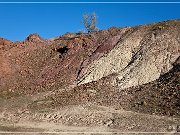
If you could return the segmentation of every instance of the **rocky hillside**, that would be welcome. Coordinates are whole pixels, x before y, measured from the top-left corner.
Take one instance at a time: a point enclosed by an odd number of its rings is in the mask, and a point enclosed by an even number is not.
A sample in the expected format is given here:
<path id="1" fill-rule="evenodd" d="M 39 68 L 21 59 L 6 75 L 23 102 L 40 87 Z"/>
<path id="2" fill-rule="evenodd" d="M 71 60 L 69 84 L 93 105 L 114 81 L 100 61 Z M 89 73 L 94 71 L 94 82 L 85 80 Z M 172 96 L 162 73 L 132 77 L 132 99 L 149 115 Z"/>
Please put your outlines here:
<path id="1" fill-rule="evenodd" d="M 0 126 L 0 130 L 34 131 L 33 123 L 38 121 L 39 123 L 53 121 L 50 123 L 62 124 L 60 130 L 59 127 L 53 130 L 67 131 L 68 127 L 79 127 L 79 129 L 73 128 L 70 130 L 87 131 L 94 127 L 98 131 L 170 131 L 169 125 L 174 130 L 174 125 L 180 125 L 180 56 L 180 20 L 171 20 L 162 22 L 132 27 L 119 28 L 113 27 L 109 29 L 91 33 L 68 33 L 58 37 L 49 39 L 44 39 L 36 34 L 29 35 L 24 41 L 12 42 L 6 39 L 0 38 L 0 112 L 0 122 L 7 124 Z M 23 121 L 31 121 L 30 126 L 23 127 Z M 40 126 L 36 131 L 44 131 L 44 126 Z M 17 123 L 15 129 L 8 124 Z M 131 116 L 135 123 L 131 122 L 130 118 Z M 88 127 L 88 130 L 83 128 L 83 126 Z M 152 126 L 157 123 L 157 127 Z M 124 124 L 120 120 L 124 121 Z"/>

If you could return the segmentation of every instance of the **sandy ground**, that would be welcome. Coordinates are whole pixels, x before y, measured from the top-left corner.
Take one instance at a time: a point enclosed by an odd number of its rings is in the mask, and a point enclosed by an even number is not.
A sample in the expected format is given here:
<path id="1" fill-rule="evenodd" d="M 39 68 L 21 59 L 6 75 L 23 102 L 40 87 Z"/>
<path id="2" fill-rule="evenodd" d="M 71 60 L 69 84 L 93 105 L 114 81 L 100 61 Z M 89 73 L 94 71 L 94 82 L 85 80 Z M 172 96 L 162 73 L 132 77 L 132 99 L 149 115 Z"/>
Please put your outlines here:
<path id="1" fill-rule="evenodd" d="M 13 122 L 10 117 L 9 120 L 1 118 L 0 133 L 12 133 L 16 132 L 18 134 L 22 133 L 26 134 L 30 133 L 33 134 L 38 133 L 36 134 L 45 133 L 53 133 L 76 134 L 93 134 L 97 133 L 102 134 L 129 133 L 153 133 L 157 134 L 158 133 L 169 134 L 176 133 L 178 124 L 180 124 L 180 119 L 177 118 L 163 117 L 152 115 L 137 113 L 129 111 L 121 110 L 114 110 L 113 108 L 101 106 L 97 106 L 90 103 L 90 104 L 74 106 L 67 106 L 67 107 L 55 110 L 50 113 L 41 112 L 32 114 L 32 112 L 26 113 L 19 115 L 16 122 Z M 13 120 L 16 118 L 14 116 Z"/>

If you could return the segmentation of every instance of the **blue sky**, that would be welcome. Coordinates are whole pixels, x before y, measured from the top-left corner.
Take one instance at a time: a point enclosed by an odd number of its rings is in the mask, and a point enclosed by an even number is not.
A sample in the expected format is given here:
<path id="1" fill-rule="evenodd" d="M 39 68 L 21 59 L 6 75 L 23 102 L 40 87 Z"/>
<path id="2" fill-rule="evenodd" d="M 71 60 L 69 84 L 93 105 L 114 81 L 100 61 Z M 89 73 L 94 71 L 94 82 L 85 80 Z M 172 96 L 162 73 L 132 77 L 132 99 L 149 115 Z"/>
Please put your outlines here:
<path id="1" fill-rule="evenodd" d="M 180 4 L 138 4 L 4 4 L 0 3 L 0 37 L 2 37 L 14 41 L 20 40 L 24 40 L 29 34 L 34 33 L 38 33 L 41 37 L 45 38 L 49 38 L 58 36 L 63 34 L 67 32 L 77 32 L 84 29 L 82 22 L 82 14 L 87 13 L 95 12 L 98 17 L 98 22 L 97 26 L 101 29 L 105 29 L 114 26 L 121 27 L 128 26 L 132 26 L 160 21 L 176 19 L 180 19 Z M 46 1 L 44 0 L 38 0 L 41 1 Z M 134 0 L 128 0 L 131 1 L 136 1 Z M 32 0 L 30 1 L 36 1 Z M 74 1 L 70 0 L 68 1 Z M 137 1 L 143 1 L 139 0 Z M 164 0 L 162 1 L 168 1 Z M 179 1 L 175 0 L 173 1 Z"/>

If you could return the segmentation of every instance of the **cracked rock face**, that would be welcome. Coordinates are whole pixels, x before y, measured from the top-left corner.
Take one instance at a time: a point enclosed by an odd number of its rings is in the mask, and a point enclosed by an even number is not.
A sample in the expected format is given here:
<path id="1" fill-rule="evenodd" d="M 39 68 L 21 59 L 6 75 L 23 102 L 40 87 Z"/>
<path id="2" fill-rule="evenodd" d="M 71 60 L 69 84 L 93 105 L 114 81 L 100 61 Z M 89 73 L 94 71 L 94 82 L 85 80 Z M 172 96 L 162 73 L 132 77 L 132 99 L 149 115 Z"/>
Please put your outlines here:
<path id="1" fill-rule="evenodd" d="M 129 34 L 125 39 L 120 39 L 116 46 L 107 54 L 96 60 L 89 66 L 87 71 L 81 79 L 79 84 L 82 84 L 98 80 L 113 73 L 117 73 L 117 77 L 113 81 L 114 85 L 118 85 L 121 89 L 130 87 L 144 84 L 158 79 L 160 75 L 165 73 L 169 71 L 172 67 L 172 65 L 179 56 L 180 54 L 180 25 L 178 21 L 175 23 L 177 27 L 173 27 L 167 23 L 162 23 L 151 25 L 139 26 L 136 30 L 132 30 Z M 163 25 L 163 28 L 160 27 Z"/>

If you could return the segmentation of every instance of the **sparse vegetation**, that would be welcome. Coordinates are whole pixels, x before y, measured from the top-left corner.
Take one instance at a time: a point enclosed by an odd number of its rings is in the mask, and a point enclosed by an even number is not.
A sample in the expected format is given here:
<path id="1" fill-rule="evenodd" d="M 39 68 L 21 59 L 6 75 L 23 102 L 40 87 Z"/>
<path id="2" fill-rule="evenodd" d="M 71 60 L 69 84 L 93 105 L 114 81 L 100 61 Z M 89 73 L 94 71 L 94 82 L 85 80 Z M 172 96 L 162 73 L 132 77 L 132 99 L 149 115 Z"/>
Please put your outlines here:
<path id="1" fill-rule="evenodd" d="M 89 14 L 91 13 L 87 14 L 84 14 L 83 17 L 83 21 L 84 25 L 88 32 L 89 33 L 90 32 L 94 32 L 98 31 L 98 28 L 96 27 L 97 21 L 97 17 L 95 13 Z"/>

